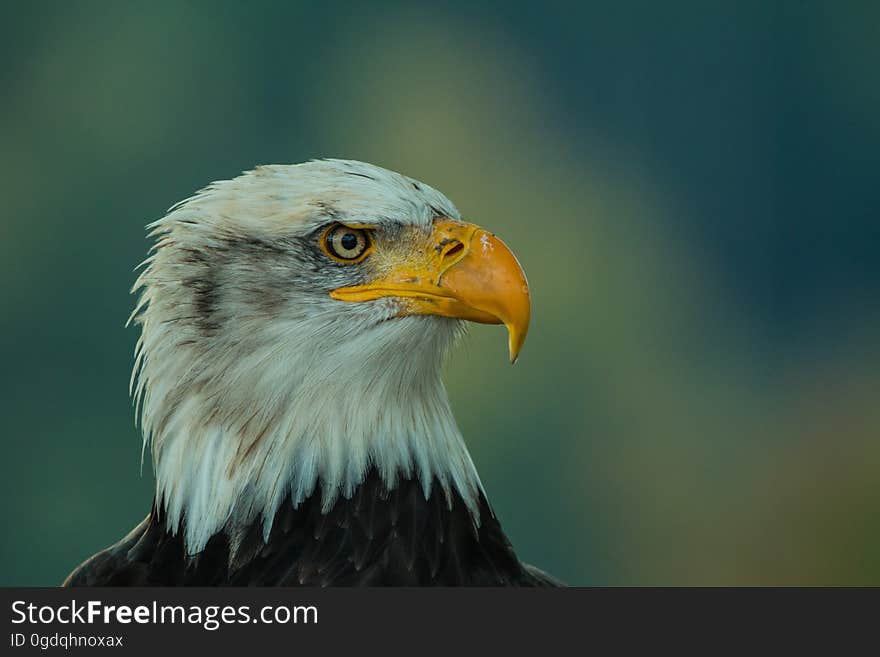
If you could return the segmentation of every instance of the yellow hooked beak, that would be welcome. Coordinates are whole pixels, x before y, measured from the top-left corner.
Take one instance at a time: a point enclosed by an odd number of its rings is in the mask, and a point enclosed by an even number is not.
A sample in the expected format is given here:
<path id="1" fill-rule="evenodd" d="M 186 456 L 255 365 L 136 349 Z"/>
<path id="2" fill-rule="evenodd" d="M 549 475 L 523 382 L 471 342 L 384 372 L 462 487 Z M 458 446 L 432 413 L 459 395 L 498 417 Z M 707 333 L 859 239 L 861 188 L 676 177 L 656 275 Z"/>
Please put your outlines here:
<path id="1" fill-rule="evenodd" d="M 352 303 L 388 297 L 397 297 L 405 300 L 400 315 L 437 315 L 488 324 L 503 324 L 508 328 L 510 361 L 515 362 L 527 335 L 530 316 L 530 297 L 526 276 L 515 256 L 500 239 L 476 225 L 448 219 L 435 220 L 428 242 L 402 240 L 403 249 L 388 248 L 383 254 L 379 244 L 372 256 L 380 273 L 377 279 L 363 285 L 338 288 L 329 293 L 332 298 Z"/>

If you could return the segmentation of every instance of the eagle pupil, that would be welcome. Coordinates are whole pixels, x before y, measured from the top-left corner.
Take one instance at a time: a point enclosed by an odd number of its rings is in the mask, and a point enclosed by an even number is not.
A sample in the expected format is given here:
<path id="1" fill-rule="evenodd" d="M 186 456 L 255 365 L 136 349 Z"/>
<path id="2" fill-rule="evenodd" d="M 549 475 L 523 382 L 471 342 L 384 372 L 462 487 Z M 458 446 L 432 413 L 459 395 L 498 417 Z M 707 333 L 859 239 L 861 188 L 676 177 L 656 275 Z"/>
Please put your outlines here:
<path id="1" fill-rule="evenodd" d="M 341 239 L 341 245 L 345 250 L 350 251 L 355 249 L 358 242 L 357 237 L 353 234 L 349 233 L 344 235 Z"/>

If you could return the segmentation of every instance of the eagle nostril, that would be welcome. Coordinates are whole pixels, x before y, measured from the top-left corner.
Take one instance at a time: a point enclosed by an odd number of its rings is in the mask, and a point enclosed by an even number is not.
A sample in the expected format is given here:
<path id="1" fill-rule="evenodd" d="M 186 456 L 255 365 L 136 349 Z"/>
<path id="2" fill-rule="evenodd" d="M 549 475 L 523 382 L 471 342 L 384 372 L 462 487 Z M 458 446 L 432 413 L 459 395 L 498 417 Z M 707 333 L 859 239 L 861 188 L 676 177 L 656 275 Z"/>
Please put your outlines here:
<path id="1" fill-rule="evenodd" d="M 452 247 L 448 249 L 444 255 L 444 257 L 452 256 L 461 251 L 465 246 L 460 242 L 456 242 Z"/>

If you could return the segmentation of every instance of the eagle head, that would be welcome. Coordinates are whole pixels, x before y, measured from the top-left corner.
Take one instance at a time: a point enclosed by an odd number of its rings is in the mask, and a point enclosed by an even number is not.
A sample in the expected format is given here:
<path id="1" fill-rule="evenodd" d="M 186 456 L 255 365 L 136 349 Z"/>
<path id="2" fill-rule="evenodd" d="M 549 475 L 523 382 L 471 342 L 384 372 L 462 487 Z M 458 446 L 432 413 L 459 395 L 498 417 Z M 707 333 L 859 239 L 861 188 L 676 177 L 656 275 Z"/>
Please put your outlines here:
<path id="1" fill-rule="evenodd" d="M 528 330 L 530 303 L 526 277 L 512 252 L 493 234 L 462 220 L 453 203 L 428 185 L 375 166 L 354 161 L 326 160 L 294 165 L 263 166 L 231 180 L 213 183 L 148 227 L 155 244 L 133 289 L 141 294 L 131 320 L 141 327 L 131 382 L 146 445 L 150 445 L 156 477 L 156 501 L 171 532 L 183 531 L 187 550 L 196 554 L 217 531 L 246 527 L 261 517 L 266 536 L 279 505 L 287 498 L 295 505 L 319 489 L 325 508 L 352 493 L 372 467 L 391 488 L 399 478 L 418 478 L 427 496 L 432 486 L 459 493 L 475 514 L 481 484 L 451 412 L 440 377 L 441 361 L 467 320 L 507 326 L 511 361 L 515 361 Z"/>

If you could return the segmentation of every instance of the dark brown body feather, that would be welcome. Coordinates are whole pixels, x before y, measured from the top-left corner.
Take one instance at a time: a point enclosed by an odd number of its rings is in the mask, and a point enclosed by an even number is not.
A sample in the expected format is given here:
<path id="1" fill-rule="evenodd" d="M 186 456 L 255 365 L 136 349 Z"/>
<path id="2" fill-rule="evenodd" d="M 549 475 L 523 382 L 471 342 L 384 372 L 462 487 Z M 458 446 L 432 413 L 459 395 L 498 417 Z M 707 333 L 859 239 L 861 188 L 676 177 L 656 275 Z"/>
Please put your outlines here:
<path id="1" fill-rule="evenodd" d="M 294 508 L 288 499 L 276 514 L 269 539 L 264 543 L 260 521 L 253 524 L 233 551 L 227 533 L 217 533 L 197 556 L 187 557 L 181 536 L 168 533 L 156 507 L 125 539 L 90 558 L 66 578 L 65 586 L 221 586 L 225 585 L 286 586 L 560 586 L 556 580 L 541 571 L 519 561 L 484 497 L 480 495 L 480 524 L 476 527 L 463 500 L 454 492 L 449 500 L 436 483 L 427 499 L 418 480 L 405 480 L 389 491 L 373 471 L 350 499 L 340 499 L 328 513 L 322 513 L 319 491 Z"/>

